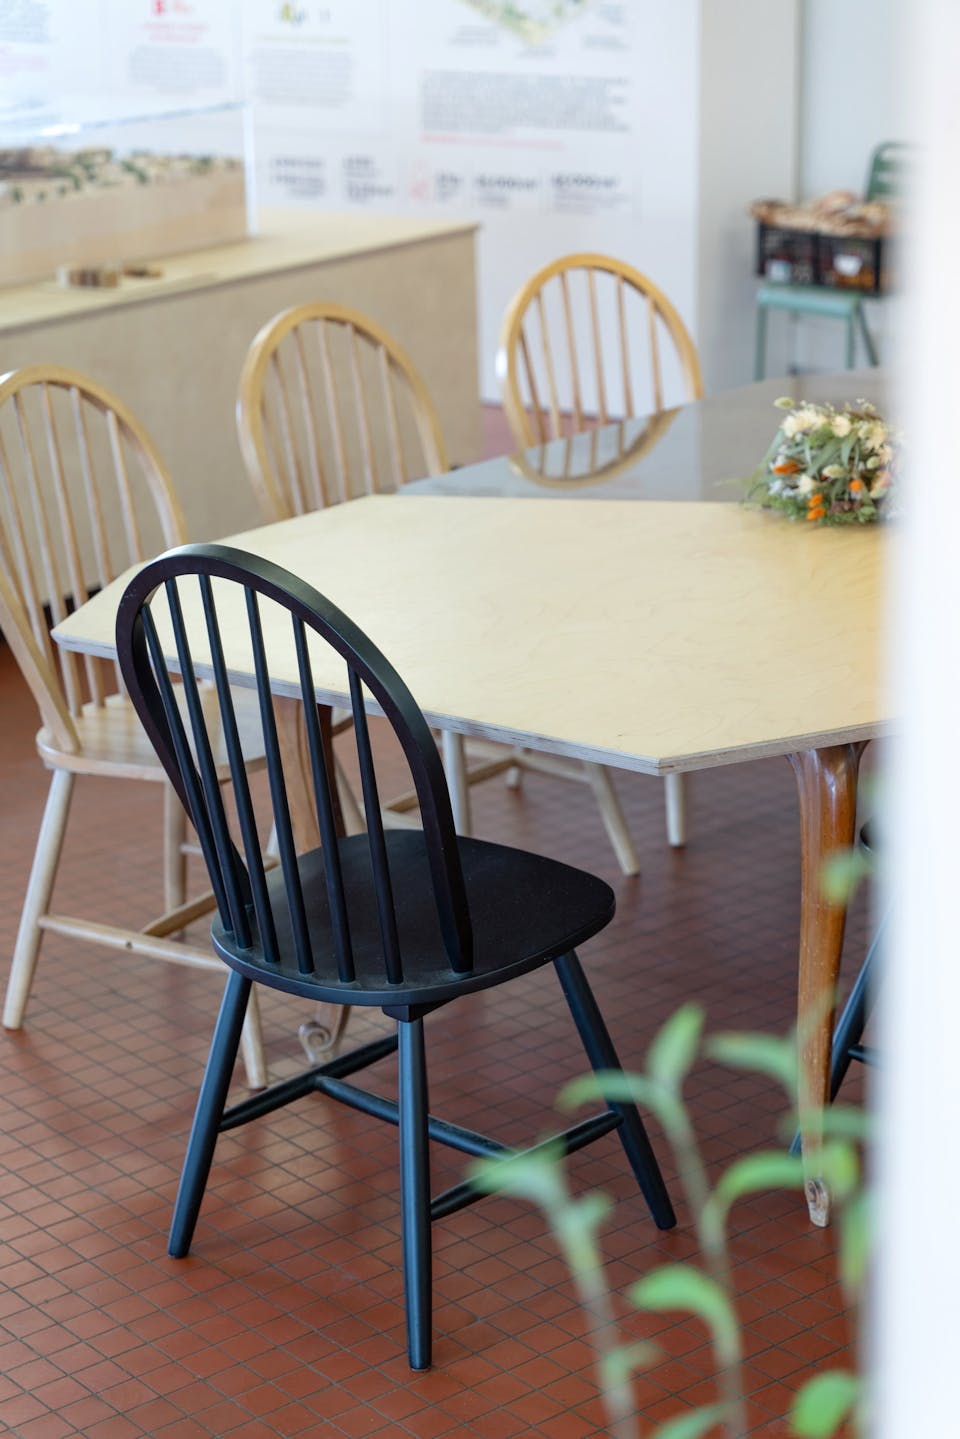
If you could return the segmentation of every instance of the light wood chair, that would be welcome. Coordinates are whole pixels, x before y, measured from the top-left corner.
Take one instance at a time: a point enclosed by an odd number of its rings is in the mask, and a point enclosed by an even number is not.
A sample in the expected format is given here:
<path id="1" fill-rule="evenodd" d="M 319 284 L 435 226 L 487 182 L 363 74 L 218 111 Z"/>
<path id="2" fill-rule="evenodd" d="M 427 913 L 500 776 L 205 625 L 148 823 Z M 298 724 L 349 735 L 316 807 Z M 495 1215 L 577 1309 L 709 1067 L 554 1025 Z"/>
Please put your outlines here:
<path id="1" fill-rule="evenodd" d="M 437 414 L 425 384 L 408 355 L 386 331 L 356 309 L 332 303 L 314 302 L 287 309 L 265 324 L 254 338 L 241 373 L 237 412 L 239 437 L 245 463 L 265 518 L 277 521 L 363 495 L 396 489 L 410 479 L 446 472 L 448 460 Z"/>
<path id="2" fill-rule="evenodd" d="M 573 435 L 617 419 L 663 411 L 667 379 L 678 394 L 674 402 L 700 399 L 704 392 L 697 350 L 676 308 L 656 285 L 630 264 L 598 253 L 576 253 L 557 259 L 534 274 L 511 300 L 502 322 L 496 368 L 507 418 L 519 447 L 526 448 Z M 566 777 L 584 780 L 594 785 L 617 856 L 633 855 L 633 847 L 608 775 L 597 766 L 565 766 Z M 686 838 L 685 796 L 682 775 L 665 777 L 667 831 L 670 845 L 683 846 Z M 542 768 L 540 756 L 526 754 L 524 767 Z M 626 872 L 636 872 L 635 854 L 630 868 Z M 557 772 L 557 763 L 550 759 L 551 772 Z"/>
<path id="3" fill-rule="evenodd" d="M 502 321 L 496 369 L 507 417 L 518 444 L 524 448 L 575 433 L 617 418 L 656 413 L 665 408 L 664 359 L 672 364 L 676 403 L 703 397 L 703 381 L 696 348 L 675 306 L 644 274 L 619 259 L 595 253 L 578 253 L 560 258 L 533 274 L 511 301 Z M 607 362 L 614 352 L 618 375 L 608 377 Z M 604 349 L 603 339 L 615 335 L 615 350 Z"/>
<path id="4" fill-rule="evenodd" d="M 53 775 L 24 902 L 1 1019 L 8 1030 L 22 1027 L 43 935 L 51 932 L 124 952 L 218 971 L 207 946 L 193 947 L 170 938 L 214 906 L 212 894 L 186 902 L 187 819 L 123 690 L 116 665 L 63 652 L 51 641 L 47 627 L 130 566 L 186 539 L 183 517 L 161 458 L 138 421 L 119 399 L 79 373 L 56 366 L 30 366 L 0 377 L 0 626 L 39 707 L 42 725 L 37 737 L 38 754 Z M 50 908 L 76 776 L 91 775 L 147 781 L 157 786 L 163 795 L 164 915 L 138 931 L 56 913 Z M 261 1088 L 266 1080 L 257 1008 L 253 1008 L 243 1037 L 249 1086 Z M 255 764 L 264 762 L 255 695 L 239 699 L 246 752 Z M 224 780 L 229 776 L 226 751 L 215 757 Z"/>
<path id="5" fill-rule="evenodd" d="M 387 331 L 356 309 L 318 300 L 288 309 L 266 323 L 253 340 L 241 372 L 237 408 L 238 433 L 245 464 L 265 519 L 279 520 L 373 493 L 396 490 L 409 480 L 444 473 L 449 467 L 439 419 L 425 383 L 407 353 Z M 462 736 L 442 731 L 441 742 L 458 832 L 467 836 L 471 831 L 468 786 L 511 768 L 514 761 L 500 749 L 486 748 L 479 763 L 468 765 Z M 409 827 L 416 798 L 413 792 L 391 799 L 383 812 L 389 827 Z M 357 801 L 341 770 L 337 773 L 347 829 L 362 827 Z M 350 726 L 349 717 L 338 721 L 335 730 Z"/>

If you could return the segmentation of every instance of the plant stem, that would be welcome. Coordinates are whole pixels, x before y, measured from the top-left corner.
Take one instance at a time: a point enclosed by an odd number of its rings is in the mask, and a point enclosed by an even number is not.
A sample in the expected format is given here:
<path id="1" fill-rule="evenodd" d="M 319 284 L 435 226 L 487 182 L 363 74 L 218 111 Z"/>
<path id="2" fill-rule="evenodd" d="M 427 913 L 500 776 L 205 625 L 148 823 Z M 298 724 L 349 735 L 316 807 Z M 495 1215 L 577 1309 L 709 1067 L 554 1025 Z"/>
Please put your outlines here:
<path id="1" fill-rule="evenodd" d="M 687 1202 L 693 1216 L 697 1236 L 709 1275 L 727 1296 L 732 1309 L 736 1310 L 729 1256 L 723 1231 L 703 1222 L 711 1190 L 709 1180 L 688 1112 L 680 1095 L 662 1118 L 674 1151 Z M 743 1439 L 746 1434 L 746 1413 L 741 1370 L 742 1356 L 738 1338 L 736 1354 L 723 1355 L 713 1343 L 718 1363 L 717 1383 L 729 1415 L 725 1426 L 729 1439 Z"/>
<path id="2" fill-rule="evenodd" d="M 548 1218 L 574 1282 L 579 1302 L 587 1317 L 588 1336 L 593 1347 L 600 1394 L 606 1412 L 609 1432 L 613 1439 L 641 1439 L 641 1429 L 635 1409 L 632 1386 L 627 1375 L 612 1382 L 604 1367 L 604 1356 L 619 1348 L 619 1332 L 606 1279 L 602 1257 L 592 1227 L 586 1232 L 572 1220 L 576 1208 L 564 1184 L 563 1199 L 548 1208 Z"/>

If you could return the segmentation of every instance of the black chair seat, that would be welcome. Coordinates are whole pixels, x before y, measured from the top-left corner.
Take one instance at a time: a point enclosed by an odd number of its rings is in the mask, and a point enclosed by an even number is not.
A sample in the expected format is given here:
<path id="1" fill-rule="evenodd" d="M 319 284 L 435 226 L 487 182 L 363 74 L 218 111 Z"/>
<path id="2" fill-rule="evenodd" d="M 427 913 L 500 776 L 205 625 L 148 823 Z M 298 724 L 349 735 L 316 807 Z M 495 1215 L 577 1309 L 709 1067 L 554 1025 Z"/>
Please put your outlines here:
<path id="1" fill-rule="evenodd" d="M 339 848 L 357 979 L 345 984 L 338 976 L 321 849 L 300 856 L 299 867 L 314 958 L 314 973 L 299 974 L 282 872 L 274 869 L 266 879 L 276 923 L 280 965 L 268 961 L 259 945 L 242 949 L 218 920 L 213 927 L 214 946 L 229 965 L 257 981 L 267 977 L 271 986 L 316 1000 L 363 1005 L 436 1004 L 488 987 L 538 967 L 582 944 L 605 927 L 613 917 L 616 900 L 610 886 L 596 876 L 548 858 L 479 840 L 459 838 L 458 845 L 474 932 L 474 965 L 470 974 L 453 974 L 438 922 L 425 842 L 421 831 L 390 831 L 385 836 L 404 970 L 402 983 L 386 984 L 369 845 L 365 834 L 341 840 Z"/>

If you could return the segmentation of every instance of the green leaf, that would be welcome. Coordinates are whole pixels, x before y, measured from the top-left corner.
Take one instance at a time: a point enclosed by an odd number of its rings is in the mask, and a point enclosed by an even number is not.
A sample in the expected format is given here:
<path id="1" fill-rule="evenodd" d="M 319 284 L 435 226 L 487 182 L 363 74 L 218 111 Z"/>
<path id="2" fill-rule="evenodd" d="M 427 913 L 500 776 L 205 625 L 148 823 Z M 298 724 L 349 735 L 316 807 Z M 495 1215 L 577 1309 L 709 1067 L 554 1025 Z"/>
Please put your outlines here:
<path id="1" fill-rule="evenodd" d="M 650 1109 L 667 1129 L 672 1129 L 682 1112 L 682 1104 L 675 1094 L 666 1090 L 658 1083 L 645 1075 L 627 1074 L 618 1070 L 596 1072 L 583 1076 L 565 1086 L 558 1095 L 557 1106 L 563 1111 L 569 1112 L 587 1103 L 620 1101 L 642 1105 Z"/>
<path id="2" fill-rule="evenodd" d="M 551 1223 L 571 1269 L 578 1274 L 599 1269 L 602 1264 L 597 1242 L 597 1231 L 613 1207 L 613 1201 L 606 1194 L 591 1192 L 579 1200 L 567 1199 L 566 1203 L 553 1209 L 551 1213 Z"/>
<path id="3" fill-rule="evenodd" d="M 719 1362 L 724 1367 L 738 1361 L 740 1353 L 739 1329 L 729 1297 L 715 1281 L 690 1264 L 665 1265 L 637 1281 L 628 1291 L 631 1301 L 639 1308 L 657 1313 L 683 1310 L 698 1315 L 711 1331 Z"/>
<path id="4" fill-rule="evenodd" d="M 829 439 L 824 445 L 817 455 L 816 460 L 817 468 L 822 472 L 823 468 L 833 463 L 840 454 L 841 450 L 842 441 L 833 439 Z"/>
<path id="5" fill-rule="evenodd" d="M 852 1411 L 860 1395 L 862 1381 L 855 1375 L 846 1371 L 832 1370 L 815 1376 L 797 1394 L 791 1412 L 791 1422 L 794 1434 L 803 1439 L 828 1439 Z"/>
<path id="6" fill-rule="evenodd" d="M 825 1143 L 820 1154 L 820 1167 L 824 1180 L 832 1194 L 840 1201 L 848 1199 L 856 1190 L 860 1177 L 860 1163 L 857 1151 L 853 1145 L 844 1140 L 833 1139 Z"/>
<path id="7" fill-rule="evenodd" d="M 545 1208 L 550 1208 L 562 1202 L 566 1195 L 566 1187 L 562 1169 L 562 1150 L 559 1144 L 528 1152 L 512 1152 L 489 1159 L 482 1159 L 468 1167 L 468 1176 L 474 1185 L 486 1193 L 507 1193 L 519 1198 L 525 1198 Z"/>
<path id="8" fill-rule="evenodd" d="M 862 880 L 873 872 L 874 864 L 861 848 L 854 847 L 834 852 L 824 861 L 821 871 L 821 892 L 828 903 L 836 905 L 849 903 Z"/>
<path id="9" fill-rule="evenodd" d="M 612 1348 L 599 1356 L 599 1365 L 603 1390 L 618 1388 L 628 1381 L 637 1369 L 649 1367 L 662 1357 L 656 1346 L 648 1343 L 638 1342 Z"/>
<path id="10" fill-rule="evenodd" d="M 840 1215 L 839 1274 L 845 1293 L 851 1298 L 858 1297 L 863 1288 L 872 1248 L 872 1216 L 869 1196 L 862 1191 L 852 1197 Z"/>
<path id="11" fill-rule="evenodd" d="M 716 1035 L 706 1043 L 705 1052 L 713 1059 L 736 1068 L 767 1074 L 779 1081 L 793 1098 L 797 1087 L 797 1048 L 795 1035 L 780 1039 L 774 1036 L 750 1032 L 729 1032 Z"/>
<path id="12" fill-rule="evenodd" d="M 657 1427 L 650 1439 L 699 1439 L 724 1420 L 729 1412 L 729 1406 L 725 1404 L 713 1404 L 678 1416 Z"/>
<path id="13" fill-rule="evenodd" d="M 706 1013 L 702 1006 L 690 1002 L 680 1007 L 666 1022 L 655 1037 L 648 1052 L 647 1065 L 650 1076 L 669 1091 L 678 1092 L 696 1057 L 700 1042 Z"/>
<path id="14" fill-rule="evenodd" d="M 851 1106 L 832 1105 L 823 1111 L 821 1120 L 825 1136 L 830 1138 L 865 1141 L 872 1137 L 875 1129 L 874 1117 L 861 1109 Z"/>
<path id="15" fill-rule="evenodd" d="M 744 1195 L 772 1189 L 786 1189 L 803 1188 L 803 1167 L 801 1158 L 785 1152 L 770 1150 L 748 1155 L 731 1163 L 718 1182 L 703 1212 L 703 1222 L 708 1225 L 716 1236 L 721 1238 L 727 1215 L 734 1202 Z"/>

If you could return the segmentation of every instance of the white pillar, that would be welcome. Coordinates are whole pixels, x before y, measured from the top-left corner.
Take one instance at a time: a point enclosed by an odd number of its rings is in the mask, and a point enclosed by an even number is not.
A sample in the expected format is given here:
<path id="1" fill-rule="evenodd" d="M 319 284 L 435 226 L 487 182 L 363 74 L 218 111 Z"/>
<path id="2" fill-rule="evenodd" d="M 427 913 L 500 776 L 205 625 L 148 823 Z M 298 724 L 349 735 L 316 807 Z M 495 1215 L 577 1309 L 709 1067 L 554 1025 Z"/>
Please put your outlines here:
<path id="1" fill-rule="evenodd" d="M 952 1435 L 960 1432 L 956 1369 L 960 1331 L 960 1146 L 957 1141 L 960 1100 L 960 930 L 957 900 L 958 827 L 960 818 L 960 522 L 956 456 L 960 385 L 960 277 L 956 261 L 960 206 L 955 160 L 960 152 L 960 89 L 956 78 L 960 47 L 960 7 L 955 0 L 914 0 L 909 9 L 913 104 L 921 125 L 924 161 L 916 206 L 909 337 L 904 376 L 910 516 L 902 528 L 900 557 L 892 595 L 893 680 L 902 736 L 891 787 L 891 882 L 898 905 L 891 962 L 882 998 L 884 1059 L 879 1084 L 882 1123 L 879 1264 L 873 1343 L 877 1415 L 874 1431 L 882 1439 Z"/>

